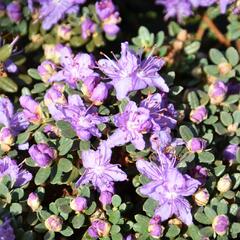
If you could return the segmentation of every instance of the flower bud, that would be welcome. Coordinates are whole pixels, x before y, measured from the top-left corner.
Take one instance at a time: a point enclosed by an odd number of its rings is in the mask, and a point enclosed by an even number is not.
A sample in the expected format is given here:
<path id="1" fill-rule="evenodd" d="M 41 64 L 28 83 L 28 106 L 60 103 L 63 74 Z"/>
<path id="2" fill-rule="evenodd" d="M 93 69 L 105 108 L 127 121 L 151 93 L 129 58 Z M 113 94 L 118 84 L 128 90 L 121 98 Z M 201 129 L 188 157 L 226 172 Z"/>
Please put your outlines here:
<path id="1" fill-rule="evenodd" d="M 217 188 L 219 192 L 224 193 L 230 190 L 232 185 L 232 181 L 228 174 L 225 175 L 219 179 L 218 183 L 217 184 Z"/>
<path id="2" fill-rule="evenodd" d="M 111 227 L 111 225 L 107 222 L 103 220 L 99 219 L 95 220 L 94 220 L 88 230 L 88 232 L 89 236 L 94 238 L 103 237 L 107 237 L 109 234 Z"/>
<path id="3" fill-rule="evenodd" d="M 95 5 L 96 12 L 98 16 L 101 20 L 105 20 L 105 19 L 109 18 L 109 17 L 115 10 L 115 6 L 112 1 L 113 0 L 100 0 L 102 1 L 97 1 Z"/>
<path id="4" fill-rule="evenodd" d="M 81 196 L 74 198 L 70 203 L 71 210 L 72 209 L 76 212 L 80 212 L 84 211 L 87 207 L 87 202 L 86 198 L 80 197 Z"/>
<path id="5" fill-rule="evenodd" d="M 195 152 L 199 153 L 201 152 L 205 149 L 207 142 L 207 141 L 201 138 L 192 138 L 192 139 L 188 141 L 186 147 L 187 145 L 188 150 L 193 153 L 197 153 Z"/>
<path id="6" fill-rule="evenodd" d="M 183 29 L 181 29 L 177 35 L 177 39 L 183 42 L 185 42 L 186 41 L 188 37 L 188 33 L 187 30 Z"/>
<path id="7" fill-rule="evenodd" d="M 19 2 L 14 1 L 10 3 L 7 6 L 6 11 L 7 9 L 7 14 L 9 18 L 12 22 L 18 22 L 20 21 L 22 17 L 21 6 Z"/>
<path id="8" fill-rule="evenodd" d="M 4 152 L 8 152 L 10 150 L 11 146 L 14 142 L 14 137 L 10 129 L 5 127 L 3 127 L 0 131 L 0 146 L 2 151 Z"/>
<path id="9" fill-rule="evenodd" d="M 84 40 L 85 40 L 93 34 L 96 30 L 96 24 L 89 18 L 84 18 L 81 24 L 81 35 Z"/>
<path id="10" fill-rule="evenodd" d="M 37 69 L 40 76 L 43 82 L 47 83 L 50 78 L 56 73 L 56 65 L 52 62 L 48 60 L 45 60 L 45 61 L 41 63 L 41 64 Z"/>
<path id="11" fill-rule="evenodd" d="M 224 82 L 220 81 L 216 81 L 216 82 L 210 85 L 208 92 L 209 97 L 212 104 L 217 104 L 215 105 L 222 103 L 225 98 L 227 91 L 227 87 Z"/>
<path id="12" fill-rule="evenodd" d="M 237 144 L 231 144 L 229 145 L 225 148 L 223 152 L 223 156 L 224 160 L 231 161 L 235 161 L 236 159 L 237 153 L 240 148 L 239 147 Z"/>
<path id="13" fill-rule="evenodd" d="M 226 234 L 227 230 L 229 226 L 229 220 L 227 216 L 225 215 L 219 215 L 215 217 L 212 224 L 212 229 L 213 227 L 214 232 L 221 236 L 224 236 L 222 235 Z"/>
<path id="14" fill-rule="evenodd" d="M 218 65 L 218 69 L 221 75 L 227 75 L 232 69 L 232 65 L 230 63 L 224 62 L 219 64 Z"/>
<path id="15" fill-rule="evenodd" d="M 204 206 L 208 203 L 210 195 L 209 194 L 208 190 L 205 188 L 203 189 L 199 189 L 194 195 L 194 199 L 195 203 L 199 206 Z"/>
<path id="16" fill-rule="evenodd" d="M 162 226 L 160 225 L 161 221 L 161 218 L 158 216 L 154 216 L 154 217 L 150 219 L 148 229 L 149 235 L 154 238 L 159 239 L 162 235 Z"/>
<path id="17" fill-rule="evenodd" d="M 72 33 L 71 26 L 66 24 L 64 24 L 59 26 L 58 27 L 57 32 L 57 36 L 61 38 L 66 41 L 69 41 L 71 38 Z"/>
<path id="18" fill-rule="evenodd" d="M 90 99 L 94 104 L 95 105 L 101 105 L 106 98 L 107 98 L 108 94 L 108 88 L 106 84 L 104 83 L 99 83 L 94 89 L 91 95 Z"/>
<path id="19" fill-rule="evenodd" d="M 43 143 L 38 143 L 40 144 L 35 144 L 30 147 L 29 152 L 29 153 L 31 157 L 36 163 L 39 167 L 46 167 L 50 165 L 52 161 L 56 158 L 57 155 L 56 150 L 48 146 L 47 144 Z"/>
<path id="20" fill-rule="evenodd" d="M 178 218 L 173 218 L 169 220 L 168 223 L 174 225 L 179 226 L 177 227 L 182 228 L 182 224 L 183 224 L 181 220 Z"/>
<path id="21" fill-rule="evenodd" d="M 56 232 L 60 232 L 62 229 L 62 219 L 59 217 L 55 215 L 52 215 L 46 219 L 45 222 L 45 226 L 49 231 Z"/>
<path id="22" fill-rule="evenodd" d="M 206 182 L 206 180 L 208 176 L 208 169 L 199 165 L 198 165 L 192 170 L 191 171 L 191 177 L 192 175 L 194 179 L 196 179 L 202 183 L 200 184 L 204 185 Z"/>
<path id="23" fill-rule="evenodd" d="M 190 120 L 195 123 L 198 124 L 202 122 L 203 120 L 207 119 L 208 114 L 207 110 L 205 106 L 200 106 L 190 112 Z"/>
<path id="24" fill-rule="evenodd" d="M 36 193 L 32 192 L 33 193 L 30 193 L 27 200 L 27 204 L 32 210 L 34 213 L 40 206 L 40 201 L 38 195 Z"/>
<path id="25" fill-rule="evenodd" d="M 227 130 L 228 134 L 231 136 L 235 134 L 238 129 L 238 124 L 235 123 L 233 124 L 228 125 Z"/>
<path id="26" fill-rule="evenodd" d="M 105 207 L 106 205 L 110 205 L 112 203 L 112 199 L 113 193 L 108 191 L 104 191 L 100 193 L 100 195 L 99 199 L 103 206 Z"/>

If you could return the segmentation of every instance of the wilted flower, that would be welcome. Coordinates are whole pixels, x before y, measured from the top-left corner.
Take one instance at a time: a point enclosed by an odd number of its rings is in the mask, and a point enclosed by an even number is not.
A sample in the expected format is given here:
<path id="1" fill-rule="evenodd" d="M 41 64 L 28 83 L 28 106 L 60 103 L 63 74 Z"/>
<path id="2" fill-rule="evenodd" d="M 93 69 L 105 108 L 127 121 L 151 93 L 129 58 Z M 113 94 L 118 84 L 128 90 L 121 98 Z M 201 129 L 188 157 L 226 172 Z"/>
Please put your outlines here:
<path id="1" fill-rule="evenodd" d="M 85 170 L 83 174 L 77 182 L 76 185 L 77 186 L 83 185 L 88 183 L 91 182 L 93 186 L 102 192 L 103 191 L 108 191 L 110 185 L 110 188 L 114 181 L 123 181 L 127 180 L 127 176 L 126 173 L 121 170 L 117 164 L 112 164 L 110 163 L 112 151 L 111 150 L 107 145 L 106 142 L 102 142 L 97 151 L 90 150 L 82 152 L 82 158 L 83 166 Z"/>
<path id="2" fill-rule="evenodd" d="M 207 143 L 207 141 L 201 138 L 192 138 L 192 139 L 188 141 L 186 147 L 187 145 L 188 150 L 193 153 L 197 153 L 195 152 L 199 153 L 203 151 L 206 147 Z"/>
<path id="3" fill-rule="evenodd" d="M 3 152 L 8 152 L 10 150 L 11 146 L 14 142 L 14 137 L 11 130 L 9 128 L 3 127 L 0 131 L 0 147 Z"/>
<path id="4" fill-rule="evenodd" d="M 96 29 L 96 25 L 91 19 L 87 17 L 88 18 L 83 18 L 83 20 L 81 24 L 81 35 L 84 40 L 85 40 L 89 37 L 94 33 L 95 33 Z"/>
<path id="5" fill-rule="evenodd" d="M 48 146 L 47 144 L 43 143 L 38 143 L 40 144 L 35 144 L 30 147 L 29 152 L 29 153 L 31 157 L 36 163 L 39 167 L 45 167 L 49 166 L 56 157 L 57 154 L 55 149 Z"/>
<path id="6" fill-rule="evenodd" d="M 49 231 L 56 232 L 60 232 L 62 229 L 62 219 L 59 217 L 55 215 L 52 215 L 46 219 L 45 222 L 45 226 Z"/>
<path id="7" fill-rule="evenodd" d="M 196 179 L 201 182 L 201 185 L 205 185 L 208 175 L 208 169 L 199 165 L 198 165 L 193 169 L 191 171 L 191 177 L 192 175 L 194 179 Z"/>
<path id="8" fill-rule="evenodd" d="M 148 109 L 141 107 L 138 108 L 135 102 L 131 101 L 127 104 L 127 105 L 124 110 L 124 112 L 117 114 L 114 118 L 114 122 L 116 126 L 117 127 L 118 127 L 112 135 L 107 140 L 108 144 L 111 148 L 115 146 L 119 146 L 124 144 L 128 142 L 130 142 L 134 145 L 136 149 L 141 150 L 143 150 L 145 146 L 145 142 L 143 138 L 143 134 L 148 132 L 151 128 L 152 124 L 150 120 L 150 112 Z"/>
<path id="9" fill-rule="evenodd" d="M 40 204 L 40 200 L 37 193 L 32 192 L 28 195 L 27 204 L 32 210 L 34 213 L 38 208 L 39 210 Z"/>
<path id="10" fill-rule="evenodd" d="M 23 186 L 24 185 L 28 183 L 32 178 L 32 174 L 26 170 L 22 170 L 17 164 L 16 161 L 6 156 L 0 160 L 0 179 L 5 176 L 9 176 L 13 185 L 17 187 Z"/>
<path id="11" fill-rule="evenodd" d="M 210 98 L 211 103 L 214 104 L 218 104 L 222 103 L 225 98 L 227 91 L 228 90 L 227 87 L 224 82 L 220 81 L 216 81 L 215 83 L 211 84 L 210 88 L 209 86 L 208 94 Z"/>
<path id="12" fill-rule="evenodd" d="M 159 205 L 155 210 L 155 214 L 161 217 L 161 221 L 164 221 L 168 219 L 174 214 L 181 220 L 189 226 L 192 222 L 191 208 L 189 202 L 183 197 L 192 195 L 196 190 L 200 184 L 200 182 L 192 178 L 186 174 L 181 174 L 174 166 L 176 160 L 170 160 L 163 154 L 159 153 L 159 163 L 149 162 L 145 160 L 138 160 L 136 164 L 138 171 L 152 181 L 140 187 L 140 193 L 146 195 L 154 199 L 154 200 L 158 201 Z"/>
<path id="13" fill-rule="evenodd" d="M 80 212 L 84 211 L 87 207 L 87 202 L 86 198 L 78 196 L 78 197 L 75 198 L 71 200 L 70 205 L 71 209 L 72 209 L 76 212 Z"/>
<path id="14" fill-rule="evenodd" d="M 6 10 L 7 10 L 7 14 L 9 18 L 12 22 L 19 22 L 21 20 L 22 16 L 22 12 L 20 3 L 16 1 L 12 1 L 12 2 L 8 4 Z"/>
<path id="15" fill-rule="evenodd" d="M 101 132 L 99 130 L 97 126 L 100 124 L 108 121 L 108 117 L 102 117 L 98 115 L 96 107 L 92 107 L 86 108 L 80 96 L 75 94 L 68 97 L 68 102 L 65 106 L 60 104 L 56 106 L 59 111 L 63 114 L 63 116 L 62 120 L 64 120 L 70 123 L 80 139 L 84 140 L 88 140 L 93 136 L 99 137 L 101 136 Z M 55 118 L 55 115 L 53 115 L 53 118 Z"/>
<path id="16" fill-rule="evenodd" d="M 207 205 L 207 204 L 209 200 L 210 195 L 207 189 L 205 187 L 204 189 L 200 189 L 195 193 L 193 197 L 195 202 L 198 206 L 203 206 Z"/>
<path id="17" fill-rule="evenodd" d="M 42 24 L 43 29 L 48 30 L 60 20 L 67 14 L 77 13 L 79 10 L 79 5 L 84 3 L 87 0 L 57 0 L 59 1 L 51 0 L 47 0 L 45 1 L 38 1 L 41 5 L 40 12 L 40 19 L 43 19 Z"/>
<path id="18" fill-rule="evenodd" d="M 3 240 L 15 240 L 16 238 L 15 239 L 14 229 L 12 227 L 10 223 L 10 219 L 8 218 L 6 218 L 2 221 L 4 222 L 0 225 L 0 239 Z"/>
<path id="19" fill-rule="evenodd" d="M 154 217 L 150 219 L 148 229 L 149 235 L 154 238 L 158 239 L 162 236 L 163 232 L 161 224 L 161 217 L 157 216 L 154 216 Z"/>
<path id="20" fill-rule="evenodd" d="M 47 83 L 50 78 L 56 73 L 56 66 L 52 61 L 46 60 L 44 62 L 43 61 L 39 67 L 38 65 L 38 72 L 40 76 L 43 81 L 43 82 Z"/>
<path id="21" fill-rule="evenodd" d="M 205 106 L 198 106 L 197 108 L 192 110 L 190 113 L 190 120 L 195 123 L 198 124 L 205 120 L 206 119 L 207 119 L 208 114 L 207 110 Z"/>
<path id="22" fill-rule="evenodd" d="M 57 64 L 60 63 L 61 56 L 67 51 L 71 51 L 70 48 L 61 44 L 45 44 L 43 45 L 45 58 L 48 60 L 50 60 Z"/>
<path id="23" fill-rule="evenodd" d="M 99 200 L 105 208 L 106 205 L 110 205 L 112 203 L 112 199 L 113 193 L 109 191 L 103 191 L 100 193 Z"/>
<path id="24" fill-rule="evenodd" d="M 107 59 L 102 59 L 98 61 L 99 69 L 105 74 L 112 80 L 109 84 L 113 85 L 116 91 L 116 96 L 118 100 L 124 99 L 131 92 L 137 90 L 143 89 L 149 86 L 157 88 L 164 92 L 168 92 L 169 89 L 165 82 L 162 78 L 158 73 L 164 64 L 164 62 L 161 58 L 150 56 L 143 60 L 136 53 L 129 49 L 127 42 L 121 44 L 121 58 L 114 60 L 112 60 L 107 57 Z"/>
<path id="25" fill-rule="evenodd" d="M 222 193 L 226 192 L 230 190 L 232 186 L 232 181 L 229 175 L 227 174 L 225 175 L 219 179 L 218 184 L 217 182 L 217 187 L 218 191 Z"/>
<path id="26" fill-rule="evenodd" d="M 39 103 L 34 100 L 31 96 L 21 96 L 19 99 L 20 103 L 23 108 L 23 113 L 26 119 L 30 122 L 34 124 L 38 124 L 42 121 L 43 117 L 43 115 L 41 107 Z"/>
<path id="27" fill-rule="evenodd" d="M 89 236 L 93 238 L 106 237 L 108 236 L 111 228 L 111 225 L 107 222 L 105 220 L 97 219 L 95 220 L 94 220 L 88 230 L 88 232 Z"/>
<path id="28" fill-rule="evenodd" d="M 228 161 L 235 161 L 236 159 L 237 152 L 238 152 L 240 148 L 239 147 L 237 144 L 231 144 L 229 145 L 224 149 L 223 154 L 224 159 Z"/>
<path id="29" fill-rule="evenodd" d="M 227 216 L 225 215 L 219 215 L 215 217 L 212 224 L 212 229 L 213 227 L 214 232 L 221 236 L 225 235 L 229 226 L 229 220 Z"/>

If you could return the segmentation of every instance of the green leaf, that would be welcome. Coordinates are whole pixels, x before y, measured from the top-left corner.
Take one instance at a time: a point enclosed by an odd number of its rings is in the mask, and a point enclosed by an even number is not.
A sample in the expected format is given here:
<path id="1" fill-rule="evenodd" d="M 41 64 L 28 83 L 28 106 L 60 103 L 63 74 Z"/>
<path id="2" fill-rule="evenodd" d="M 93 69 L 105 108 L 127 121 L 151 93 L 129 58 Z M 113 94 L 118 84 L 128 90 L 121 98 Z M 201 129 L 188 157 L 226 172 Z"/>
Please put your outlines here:
<path id="1" fill-rule="evenodd" d="M 82 227 L 84 223 L 85 219 L 85 216 L 83 214 L 79 214 L 75 216 L 74 216 L 72 220 L 72 224 L 73 228 L 78 229 Z"/>
<path id="2" fill-rule="evenodd" d="M 44 92 L 47 88 L 46 84 L 42 83 L 37 83 L 37 85 L 36 83 L 31 91 L 32 94 L 35 94 Z"/>
<path id="3" fill-rule="evenodd" d="M 183 139 L 183 140 L 187 141 L 191 140 L 194 136 L 190 129 L 191 128 L 186 127 L 188 126 L 183 125 L 181 126 L 180 126 L 179 130 L 180 134 Z"/>
<path id="4" fill-rule="evenodd" d="M 64 172 L 69 172 L 71 171 L 73 166 L 71 161 L 65 158 L 61 158 L 58 163 L 58 167 Z"/>
<path id="5" fill-rule="evenodd" d="M 29 140 L 30 134 L 29 132 L 24 132 L 22 133 L 21 133 L 18 135 L 16 143 L 18 144 L 22 144 L 26 142 L 27 142 L 28 138 Z"/>
<path id="6" fill-rule="evenodd" d="M 118 225 L 112 225 L 111 228 L 110 233 L 113 234 L 119 233 L 121 230 L 120 226 Z"/>
<path id="7" fill-rule="evenodd" d="M 204 209 L 204 211 L 206 215 L 210 221 L 214 221 L 213 220 L 217 215 L 215 211 L 211 208 L 208 206 L 207 205 Z"/>
<path id="8" fill-rule="evenodd" d="M 216 176 L 221 176 L 224 172 L 226 168 L 226 166 L 225 165 L 222 165 L 218 166 L 214 168 L 214 172 Z"/>
<path id="9" fill-rule="evenodd" d="M 220 119 L 222 123 L 226 126 L 228 126 L 232 124 L 233 122 L 233 120 L 231 114 L 227 112 L 221 112 L 220 115 Z"/>
<path id="10" fill-rule="evenodd" d="M 200 105 L 199 100 L 197 95 L 194 91 L 190 91 L 192 92 L 189 92 L 187 97 L 188 99 L 188 101 L 192 109 L 194 109 L 198 107 Z"/>
<path id="11" fill-rule="evenodd" d="M 240 121 L 240 111 L 235 111 L 233 114 L 234 123 L 238 123 L 239 125 Z"/>
<path id="12" fill-rule="evenodd" d="M 56 124 L 59 129 L 60 129 L 61 133 L 62 136 L 66 138 L 72 138 L 76 136 L 76 134 L 74 130 L 72 129 L 71 124 L 62 120 L 58 121 L 57 120 Z"/>
<path id="13" fill-rule="evenodd" d="M 145 211 L 148 216 L 152 217 L 154 213 L 154 211 L 158 204 L 157 201 L 154 200 L 149 198 L 149 199 L 146 200 L 143 206 L 143 210 Z"/>
<path id="14" fill-rule="evenodd" d="M 229 47 L 226 51 L 226 56 L 230 64 L 233 66 L 237 65 L 239 61 L 239 56 L 238 52 L 235 48 L 231 47 Z"/>
<path id="15" fill-rule="evenodd" d="M 170 225 L 170 226 L 167 232 L 166 233 L 166 237 L 173 238 L 175 238 L 178 234 L 179 236 L 179 234 L 181 230 L 180 228 L 175 225 Z"/>
<path id="16" fill-rule="evenodd" d="M 17 203 L 12 203 L 10 207 L 10 213 L 14 215 L 18 215 L 22 213 L 22 208 L 21 204 Z"/>
<path id="17" fill-rule="evenodd" d="M 217 214 L 219 215 L 223 214 L 227 214 L 228 212 L 228 202 L 225 200 L 223 199 L 218 203 L 217 208 Z"/>
<path id="18" fill-rule="evenodd" d="M 0 77 L 0 89 L 1 89 L 6 92 L 13 93 L 17 92 L 18 88 L 17 84 L 11 79 L 8 77 Z"/>
<path id="19" fill-rule="evenodd" d="M 234 222 L 231 226 L 230 230 L 232 237 L 236 238 L 240 232 L 240 223 L 236 222 Z"/>
<path id="20" fill-rule="evenodd" d="M 6 44 L 0 48 L 0 62 L 4 62 L 11 56 L 12 52 L 12 45 L 8 44 Z"/>
<path id="21" fill-rule="evenodd" d="M 208 227 L 201 228 L 200 231 L 203 236 L 207 237 L 211 237 L 213 235 L 213 231 L 212 227 L 208 226 Z"/>
<path id="22" fill-rule="evenodd" d="M 227 62 L 226 58 L 224 56 L 218 49 L 212 48 L 209 53 L 210 58 L 213 63 L 218 64 L 225 62 Z"/>
<path id="23" fill-rule="evenodd" d="M 112 200 L 112 205 L 115 207 L 119 207 L 120 206 L 122 201 L 121 200 L 120 196 L 116 195 L 113 195 Z"/>
<path id="24" fill-rule="evenodd" d="M 120 211 L 116 210 L 117 211 L 111 211 L 108 213 L 109 217 L 109 221 L 114 224 L 117 224 L 119 221 L 121 217 Z"/>
<path id="25" fill-rule="evenodd" d="M 200 209 L 194 214 L 194 216 L 195 220 L 202 224 L 207 225 L 207 224 L 211 224 L 212 221 L 203 213 L 202 213 Z"/>
<path id="26" fill-rule="evenodd" d="M 49 178 L 51 171 L 51 167 L 47 167 L 45 168 L 39 168 L 39 169 L 34 179 L 34 183 L 37 185 L 39 185 L 43 183 Z"/>
<path id="27" fill-rule="evenodd" d="M 194 240 L 201 240 L 201 236 L 202 237 L 200 232 L 197 226 L 192 224 L 192 225 L 189 226 L 187 232 L 190 237 Z"/>
<path id="28" fill-rule="evenodd" d="M 85 151 L 90 149 L 90 145 L 91 145 L 90 141 L 85 141 L 81 140 L 80 142 L 80 146 L 79 147 L 81 151 Z"/>
<path id="29" fill-rule="evenodd" d="M 59 145 L 58 149 L 60 157 L 61 156 L 66 155 L 71 149 L 74 141 L 72 139 L 63 137 L 61 139 L 60 137 Z"/>
<path id="30" fill-rule="evenodd" d="M 111 237 L 112 240 L 122 240 L 123 238 L 122 234 L 120 233 L 114 233 L 116 234 L 112 234 Z"/>
<path id="31" fill-rule="evenodd" d="M 60 232 L 63 236 L 69 237 L 70 236 L 74 233 L 72 228 L 68 226 Z"/>
<path id="32" fill-rule="evenodd" d="M 96 208 L 97 207 L 96 202 L 92 202 L 90 206 L 86 211 L 85 209 L 85 214 L 88 215 L 92 215 Z"/>
<path id="33" fill-rule="evenodd" d="M 195 53 L 199 50 L 200 46 L 200 42 L 199 41 L 195 41 L 193 42 L 184 48 L 185 53 L 188 55 L 194 54 Z"/>
<path id="34" fill-rule="evenodd" d="M 202 152 L 198 154 L 199 160 L 201 163 L 209 163 L 209 164 L 213 162 L 215 159 L 214 155 L 212 153 L 208 152 Z"/>
<path id="35" fill-rule="evenodd" d="M 37 70 L 38 69 L 31 68 L 30 69 L 29 68 L 27 72 L 28 74 L 28 75 L 32 77 L 32 78 L 37 80 L 41 80 L 41 78 Z"/>

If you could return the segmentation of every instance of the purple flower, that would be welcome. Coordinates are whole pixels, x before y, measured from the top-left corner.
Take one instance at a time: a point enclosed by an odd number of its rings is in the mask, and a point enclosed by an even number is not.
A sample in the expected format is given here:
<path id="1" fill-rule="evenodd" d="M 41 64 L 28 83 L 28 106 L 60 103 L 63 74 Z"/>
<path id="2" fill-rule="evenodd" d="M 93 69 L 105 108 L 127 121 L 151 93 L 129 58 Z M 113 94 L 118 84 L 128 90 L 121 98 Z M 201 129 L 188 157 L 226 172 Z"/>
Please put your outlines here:
<path id="1" fill-rule="evenodd" d="M 111 204 L 112 203 L 112 199 L 113 193 L 109 191 L 102 191 L 100 194 L 99 199 L 102 204 L 104 207 Z"/>
<path id="2" fill-rule="evenodd" d="M 103 102 L 108 96 L 108 88 L 107 84 L 106 84 L 102 82 L 100 83 L 94 88 L 92 93 L 90 97 L 90 99 L 93 103 L 95 105 L 101 105 Z"/>
<path id="3" fill-rule="evenodd" d="M 52 61 L 46 60 L 45 61 L 41 63 L 41 64 L 37 69 L 40 76 L 43 81 L 43 82 L 47 83 L 50 78 L 56 73 L 56 66 Z"/>
<path id="4" fill-rule="evenodd" d="M 225 215 L 219 215 L 215 217 L 212 224 L 212 227 L 215 233 L 216 233 L 220 236 L 222 236 L 226 234 L 228 228 L 230 223 L 229 224 L 229 220 L 227 216 Z"/>
<path id="5" fill-rule="evenodd" d="M 70 206 L 72 210 L 73 209 L 76 212 L 80 212 L 84 211 L 87 207 L 87 202 L 86 198 L 84 198 L 79 196 L 75 198 L 70 202 Z"/>
<path id="6" fill-rule="evenodd" d="M 150 219 L 148 229 L 149 234 L 151 237 L 159 239 L 162 235 L 163 231 L 162 232 L 162 228 L 160 224 L 161 224 L 161 218 L 158 216 L 154 216 L 154 217 Z"/>
<path id="7" fill-rule="evenodd" d="M 174 214 L 189 226 L 192 222 L 191 208 L 189 202 L 183 197 L 192 195 L 196 190 L 200 184 L 200 182 L 192 178 L 186 174 L 181 174 L 174 166 L 174 161 L 172 162 L 162 154 L 159 154 L 159 163 L 150 162 L 143 160 L 138 160 L 136 164 L 138 171 L 152 181 L 139 188 L 141 193 L 158 201 L 159 205 L 155 210 L 155 214 L 161 217 L 161 221 L 164 221 L 170 218 Z"/>
<path id="8" fill-rule="evenodd" d="M 104 191 L 108 191 L 109 187 L 112 187 L 113 182 L 118 181 L 123 181 L 127 180 L 127 175 L 121 170 L 117 164 L 112 164 L 110 163 L 112 151 L 107 145 L 106 142 L 102 142 L 98 149 L 96 151 L 90 150 L 82 152 L 82 158 L 83 166 L 85 170 L 83 174 L 77 182 L 76 185 L 77 187 L 91 182 L 93 186 L 99 190 L 100 192 Z"/>
<path id="9" fill-rule="evenodd" d="M 7 9 L 7 14 L 9 18 L 12 22 L 19 22 L 21 20 L 22 16 L 22 12 L 20 3 L 16 1 L 14 1 L 10 3 L 7 6 L 6 11 Z"/>
<path id="10" fill-rule="evenodd" d="M 95 5 L 96 12 L 98 16 L 101 20 L 104 20 L 110 17 L 112 13 L 116 12 L 115 11 L 115 6 L 112 1 L 113 0 L 100 0 L 102 1 L 97 1 Z"/>
<path id="11" fill-rule="evenodd" d="M 120 23 L 121 19 L 118 12 L 115 12 L 115 13 L 111 15 L 108 19 L 104 20 L 102 24 L 103 24 L 103 29 L 106 34 L 110 36 L 115 37 L 120 30 L 120 27 L 116 24 Z"/>
<path id="12" fill-rule="evenodd" d="M 98 74 L 93 71 L 95 64 L 93 56 L 85 53 L 80 53 L 75 56 L 74 57 L 71 51 L 71 50 L 66 48 L 62 53 L 60 61 L 61 67 L 62 65 L 62 70 L 59 71 L 49 79 L 49 82 L 64 81 L 70 86 L 70 87 L 75 89 L 77 87 L 77 83 L 81 80 L 83 81 L 89 77 L 94 76 L 98 76 Z"/>
<path id="13" fill-rule="evenodd" d="M 85 40 L 91 36 L 91 35 L 95 33 L 96 29 L 96 25 L 91 19 L 87 17 L 88 18 L 84 18 L 81 24 L 81 35 L 84 40 Z"/>
<path id="14" fill-rule="evenodd" d="M 235 161 L 236 159 L 237 152 L 238 152 L 240 148 L 239 147 L 237 144 L 231 144 L 229 145 L 224 149 L 223 154 L 224 159 L 228 161 Z"/>
<path id="15" fill-rule="evenodd" d="M 209 87 L 208 94 L 210 98 L 211 103 L 214 104 L 218 104 L 222 103 L 226 96 L 227 92 L 227 87 L 224 82 L 220 81 L 217 81 L 214 83 Z"/>
<path id="16" fill-rule="evenodd" d="M 0 162 L 0 179 L 5 176 L 9 176 L 14 186 L 19 187 L 24 185 L 28 183 L 32 178 L 32 174 L 26 170 L 24 170 L 20 169 L 15 160 L 12 160 L 12 159 L 8 157 L 4 157 Z"/>
<path id="17" fill-rule="evenodd" d="M 219 2 L 220 10 L 222 14 L 226 13 L 227 9 L 227 6 L 232 3 L 236 1 L 234 0 L 219 0 Z"/>
<path id="18" fill-rule="evenodd" d="M 11 130 L 13 135 L 15 136 L 20 132 L 26 129 L 27 128 L 29 124 L 25 117 L 23 113 L 21 112 L 14 113 L 14 109 L 13 106 L 8 97 L 4 96 L 0 96 L 0 123 Z"/>
<path id="19" fill-rule="evenodd" d="M 205 106 L 198 106 L 197 108 L 192 110 L 190 113 L 190 120 L 195 123 L 198 124 L 205 120 L 206 119 L 207 119 L 208 114 L 207 110 Z"/>
<path id="20" fill-rule="evenodd" d="M 102 123 L 108 121 L 108 117 L 100 117 L 97 112 L 97 109 L 91 106 L 87 109 L 79 95 L 72 95 L 68 97 L 68 103 L 65 105 L 57 105 L 57 109 L 62 112 L 63 116 L 64 116 L 62 120 L 69 122 L 72 126 L 72 127 L 76 132 L 79 138 L 83 140 L 88 140 L 93 136 L 99 137 L 101 136 L 101 132 L 99 130 L 97 126 Z"/>
<path id="21" fill-rule="evenodd" d="M 66 24 L 61 24 L 63 25 L 58 26 L 57 35 L 59 37 L 66 41 L 69 41 L 70 40 L 72 35 L 72 31 L 71 26 Z"/>
<path id="22" fill-rule="evenodd" d="M 55 149 L 48 146 L 47 144 L 43 143 L 38 143 L 40 144 L 35 144 L 30 147 L 29 152 L 29 153 L 31 157 L 36 163 L 39 167 L 45 167 L 49 166 L 54 159 L 55 159 L 57 154 Z"/>
<path id="23" fill-rule="evenodd" d="M 46 0 L 38 2 L 41 4 L 40 13 L 40 19 L 43 19 L 42 24 L 43 29 L 48 30 L 60 20 L 67 14 L 77 13 L 79 10 L 79 4 L 82 4 L 86 1 L 84 0 Z"/>
<path id="24" fill-rule="evenodd" d="M 39 124 L 42 120 L 43 114 L 39 103 L 34 100 L 31 96 L 21 96 L 19 99 L 20 103 L 23 108 L 23 113 L 26 119 L 30 122 L 34 124 Z"/>
<path id="25" fill-rule="evenodd" d="M 149 57 L 143 60 L 134 52 L 129 49 L 127 42 L 121 44 L 121 57 L 117 60 L 112 60 L 107 57 L 107 59 L 102 59 L 98 61 L 99 69 L 111 79 L 110 85 L 113 85 L 116 91 L 116 96 L 118 100 L 124 99 L 128 94 L 132 91 L 143 89 L 149 86 L 158 88 L 162 91 L 167 92 L 170 90 L 169 89 L 165 82 L 158 73 L 158 72 L 164 64 L 164 62 L 161 58 L 149 56 Z"/>
<path id="26" fill-rule="evenodd" d="M 11 59 L 7 59 L 4 63 L 4 69 L 9 73 L 16 73 L 18 71 L 18 67 L 16 65 Z"/>
<path id="27" fill-rule="evenodd" d="M 192 139 L 188 141 L 186 147 L 187 145 L 188 150 L 193 153 L 197 153 L 195 152 L 199 153 L 203 151 L 206 147 L 207 143 L 207 141 L 201 138 L 192 138 Z"/>
<path id="28" fill-rule="evenodd" d="M 174 104 L 168 104 L 167 101 L 166 96 L 156 93 L 157 94 L 150 95 L 145 99 L 141 102 L 140 107 L 143 107 L 149 110 L 150 110 L 150 116 L 153 126 L 152 128 L 154 132 L 160 132 L 158 131 L 168 128 L 174 129 L 177 123 L 176 117 L 177 119 L 177 113 L 173 105 Z"/>
<path id="29" fill-rule="evenodd" d="M 100 219 L 95 219 L 97 220 L 94 220 L 88 230 L 88 232 L 89 236 L 93 238 L 106 237 L 108 236 L 110 231 L 111 225 L 109 223 L 105 221 Z"/>
<path id="30" fill-rule="evenodd" d="M 109 146 L 111 147 L 118 146 L 122 145 L 128 142 L 131 142 L 135 147 L 135 148 L 139 150 L 143 150 L 145 146 L 145 142 L 143 138 L 143 134 L 148 132 L 151 128 L 152 124 L 150 120 L 150 112 L 148 109 L 141 107 L 138 108 L 135 102 L 131 101 L 130 101 L 126 107 L 125 106 L 124 112 L 117 114 L 114 118 L 114 123 L 118 129 L 116 129 L 114 133 L 109 137 L 107 141 Z"/>
<path id="31" fill-rule="evenodd" d="M 15 237 L 14 230 L 11 225 L 10 223 L 10 219 L 9 218 L 5 218 L 3 221 L 3 222 L 0 226 L 0 232 L 1 240 L 13 240 L 17 239 Z"/>

